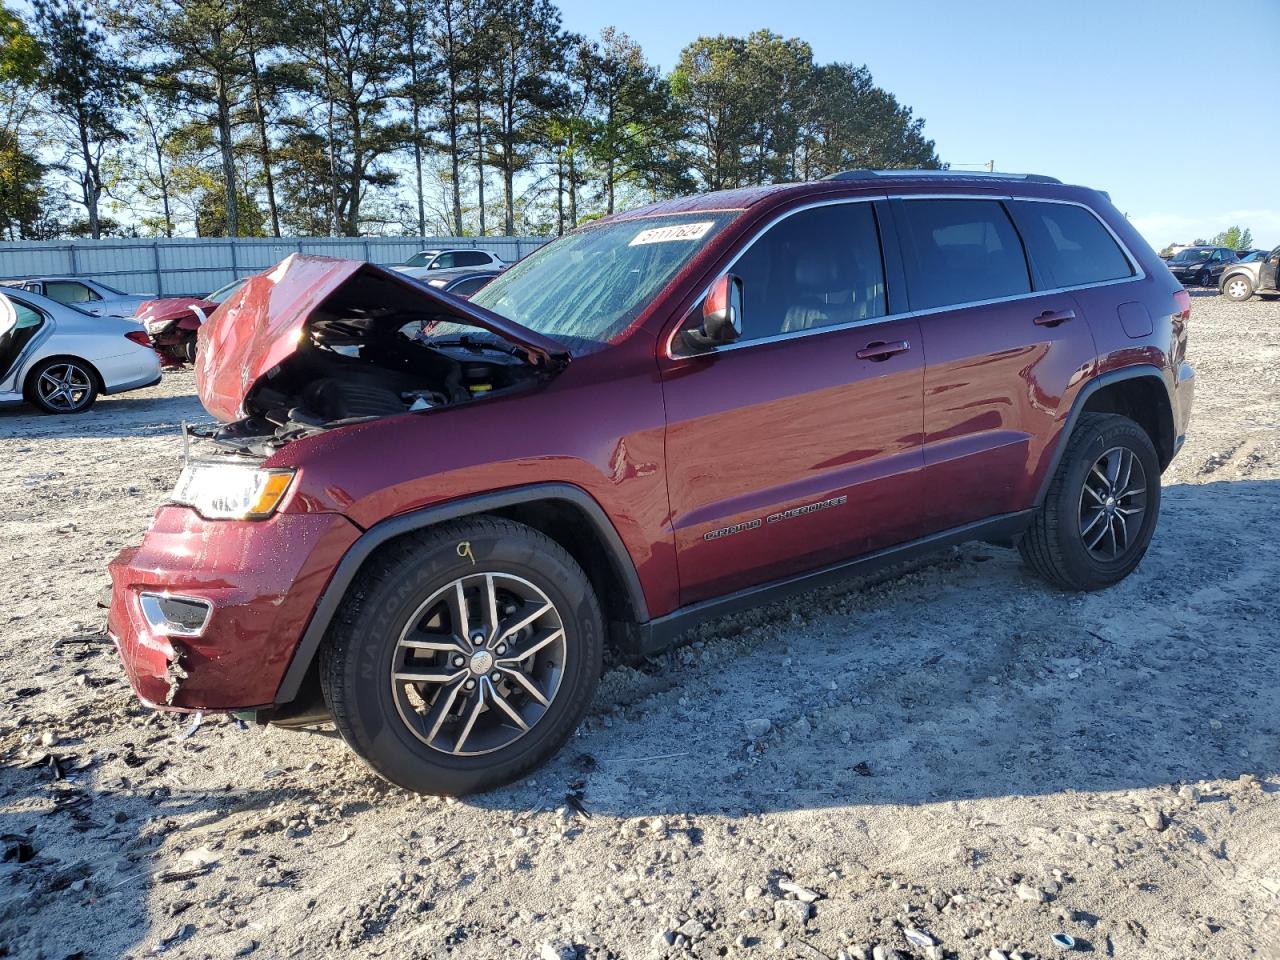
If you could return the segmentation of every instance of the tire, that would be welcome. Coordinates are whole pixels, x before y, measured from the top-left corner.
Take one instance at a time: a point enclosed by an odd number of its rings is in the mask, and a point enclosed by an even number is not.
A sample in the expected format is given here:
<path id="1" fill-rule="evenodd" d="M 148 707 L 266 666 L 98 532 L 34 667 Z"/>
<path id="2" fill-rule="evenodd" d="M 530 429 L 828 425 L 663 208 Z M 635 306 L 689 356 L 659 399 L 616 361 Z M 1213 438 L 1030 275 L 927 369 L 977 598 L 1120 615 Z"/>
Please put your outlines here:
<path id="1" fill-rule="evenodd" d="M 1161 492 L 1159 463 L 1152 440 L 1136 422 L 1120 415 L 1083 413 L 1070 438 L 1044 500 L 1018 544 L 1022 559 L 1035 573 L 1056 586 L 1075 591 L 1093 591 L 1113 585 L 1132 573 L 1145 554 L 1157 523 Z M 1127 481 L 1109 508 L 1097 491 L 1105 486 L 1092 469 L 1105 457 L 1118 458 L 1123 472 L 1125 462 L 1141 466 L 1141 478 L 1134 467 L 1118 476 Z M 1090 544 L 1100 532 L 1104 538 L 1099 547 L 1090 550 Z M 1114 459 L 1102 460 L 1102 469 L 1107 473 Z M 1108 556 L 1113 545 L 1118 547 L 1123 536 L 1123 548 Z M 1085 529 L 1091 521 L 1104 524 Z M 1141 488 L 1141 495 L 1125 493 Z M 1130 512 L 1140 505 L 1141 515 Z M 1135 517 L 1138 521 L 1136 531 L 1131 528 Z"/>
<path id="2" fill-rule="evenodd" d="M 1241 274 L 1237 274 L 1227 278 L 1222 285 L 1222 292 L 1228 299 L 1238 302 L 1244 302 L 1251 298 L 1254 292 L 1251 282 L 1247 276 Z"/>
<path id="3" fill-rule="evenodd" d="M 175 352 L 183 361 L 189 364 L 194 364 L 196 359 L 197 351 L 197 334 L 193 331 L 188 333 L 176 347 Z"/>
<path id="4" fill-rule="evenodd" d="M 581 568 L 561 546 L 539 531 L 506 519 L 482 516 L 452 522 L 400 538 L 373 557 L 349 590 L 320 650 L 321 687 L 341 737 L 384 779 L 418 793 L 460 795 L 487 790 L 518 778 L 554 754 L 578 725 L 590 705 L 602 668 L 603 621 L 596 595 Z M 513 633 L 517 620 L 543 608 L 546 602 L 554 608 Z M 464 628 L 474 641 L 461 650 L 450 644 Z M 455 600 L 460 585 L 468 610 L 464 624 Z M 489 631 L 489 608 L 497 610 L 501 629 Z M 510 670 L 514 661 L 526 678 L 517 683 Z M 405 675 L 434 677 L 430 682 L 405 681 Z M 438 711 L 452 691 L 451 712 Z M 500 639 L 509 632 L 509 649 Z"/>
<path id="5" fill-rule="evenodd" d="M 86 362 L 73 357 L 53 357 L 43 361 L 33 368 L 27 378 L 25 392 L 28 400 L 46 413 L 58 415 L 84 413 L 92 407 L 99 393 L 97 372 Z"/>
<path id="6" fill-rule="evenodd" d="M 1209 287 L 1214 286 L 1211 273 L 1208 269 L 1202 271 L 1197 275 L 1196 284 L 1201 287 Z"/>

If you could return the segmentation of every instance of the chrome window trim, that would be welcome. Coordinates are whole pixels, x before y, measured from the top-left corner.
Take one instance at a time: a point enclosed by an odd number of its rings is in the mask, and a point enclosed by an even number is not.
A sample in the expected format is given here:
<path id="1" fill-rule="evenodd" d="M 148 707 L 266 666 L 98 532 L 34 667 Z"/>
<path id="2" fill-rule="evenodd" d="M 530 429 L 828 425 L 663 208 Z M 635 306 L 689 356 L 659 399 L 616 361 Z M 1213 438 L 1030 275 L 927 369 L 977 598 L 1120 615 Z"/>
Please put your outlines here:
<path id="1" fill-rule="evenodd" d="M 778 215 L 757 231 L 751 239 L 705 287 L 695 300 L 695 305 L 703 300 L 718 278 L 731 271 L 736 263 L 760 238 L 777 224 L 791 216 L 811 209 L 838 204 L 895 200 L 950 199 L 1056 203 L 1081 207 L 1098 220 L 1117 245 L 1135 273 L 1131 276 L 1076 285 L 1031 290 L 1027 293 L 888 314 L 851 322 L 782 333 L 769 337 L 733 343 L 699 353 L 679 353 L 675 351 L 675 340 L 682 327 L 684 317 L 673 328 L 667 339 L 664 351 L 667 359 L 682 360 L 708 356 L 820 334 L 833 333 L 894 321 L 922 317 L 944 312 L 1030 299 L 1039 296 L 1141 281 L 1148 276 L 1139 261 L 1106 221 L 1086 203 L 1062 198 L 1016 197 L 1010 195 L 945 193 L 941 194 L 881 194 L 826 199 L 801 206 Z"/>

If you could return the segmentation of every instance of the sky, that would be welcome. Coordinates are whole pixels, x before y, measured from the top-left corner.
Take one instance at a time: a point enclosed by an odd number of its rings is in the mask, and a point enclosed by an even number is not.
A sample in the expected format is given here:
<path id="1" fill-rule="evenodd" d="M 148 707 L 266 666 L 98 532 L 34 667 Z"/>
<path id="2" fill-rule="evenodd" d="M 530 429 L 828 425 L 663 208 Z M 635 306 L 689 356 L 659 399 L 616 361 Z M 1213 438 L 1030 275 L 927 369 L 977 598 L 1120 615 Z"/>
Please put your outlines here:
<path id="1" fill-rule="evenodd" d="M 566 29 L 594 36 L 610 24 L 630 35 L 665 72 L 674 66 L 684 45 L 701 35 L 742 34 L 764 28 L 809 42 L 818 62 L 845 61 L 868 66 L 876 82 L 913 109 L 942 160 L 968 170 L 993 160 L 997 171 L 1042 173 L 1106 191 L 1154 247 L 1209 237 L 1234 224 L 1251 229 L 1256 247 L 1280 246 L 1280 0 L 1242 0 L 1225 4 L 1195 0 L 1021 0 L 970 0 L 966 2 L 887 0 L 657 0 L 623 4 L 584 0 L 558 0 Z"/>

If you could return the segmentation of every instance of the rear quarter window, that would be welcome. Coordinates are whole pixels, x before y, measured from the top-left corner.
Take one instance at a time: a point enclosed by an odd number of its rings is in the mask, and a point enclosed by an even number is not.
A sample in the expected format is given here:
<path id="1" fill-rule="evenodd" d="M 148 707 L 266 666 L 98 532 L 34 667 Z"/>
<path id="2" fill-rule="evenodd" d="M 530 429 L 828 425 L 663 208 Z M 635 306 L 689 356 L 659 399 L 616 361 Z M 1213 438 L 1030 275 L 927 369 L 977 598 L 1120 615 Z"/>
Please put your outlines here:
<path id="1" fill-rule="evenodd" d="M 917 310 L 989 300 L 1030 293 L 1031 285 L 1026 258 L 1017 232 L 1000 202 L 993 200 L 907 199 L 901 206 L 915 256 L 906 258 L 911 308 Z"/>
<path id="2" fill-rule="evenodd" d="M 1034 263 L 1047 288 L 1068 287 L 1128 278 L 1134 275 L 1132 265 L 1108 230 L 1091 211 L 1084 207 L 1071 204 L 1021 200 L 1015 200 L 1010 205 Z"/>

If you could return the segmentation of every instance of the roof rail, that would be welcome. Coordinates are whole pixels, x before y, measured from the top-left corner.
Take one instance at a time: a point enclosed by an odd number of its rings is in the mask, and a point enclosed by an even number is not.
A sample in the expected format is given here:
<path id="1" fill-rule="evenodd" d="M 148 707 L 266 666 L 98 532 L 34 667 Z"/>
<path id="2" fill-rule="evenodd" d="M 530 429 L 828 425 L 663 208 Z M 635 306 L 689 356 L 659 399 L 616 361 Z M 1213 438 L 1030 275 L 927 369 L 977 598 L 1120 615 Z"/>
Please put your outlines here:
<path id="1" fill-rule="evenodd" d="M 1026 182 L 1062 184 L 1058 178 L 1037 174 L 1011 173 L 980 171 L 963 171 L 919 169 L 878 170 L 858 169 L 839 172 L 826 177 L 827 180 L 869 180 L 894 178 L 899 179 L 976 179 L 1017 180 Z"/>

